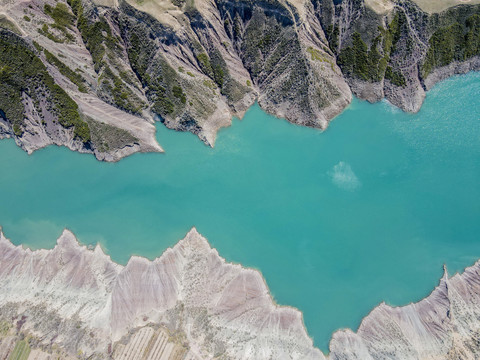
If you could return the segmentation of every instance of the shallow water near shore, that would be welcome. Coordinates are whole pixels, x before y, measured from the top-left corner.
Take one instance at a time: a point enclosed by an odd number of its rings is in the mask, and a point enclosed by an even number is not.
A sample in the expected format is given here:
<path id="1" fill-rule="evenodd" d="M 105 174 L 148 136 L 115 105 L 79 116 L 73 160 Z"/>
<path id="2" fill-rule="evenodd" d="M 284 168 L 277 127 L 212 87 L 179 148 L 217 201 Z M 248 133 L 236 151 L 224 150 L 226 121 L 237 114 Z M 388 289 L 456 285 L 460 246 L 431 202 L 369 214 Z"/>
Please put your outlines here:
<path id="1" fill-rule="evenodd" d="M 277 302 L 299 308 L 303 312 L 305 324 L 316 345 L 326 352 L 332 332 L 343 327 L 357 328 L 362 318 L 382 300 L 397 306 L 420 300 L 436 286 L 446 263 L 451 274 L 473 264 L 480 256 L 480 72 L 445 80 L 428 93 L 424 106 L 417 115 L 406 114 L 384 102 L 373 105 L 357 100 L 323 132 L 293 125 L 265 114 L 255 105 L 242 121 L 234 120 L 232 127 L 220 130 L 214 150 L 206 147 L 192 134 L 175 132 L 158 125 L 158 139 L 166 154 L 137 154 L 115 164 L 99 163 L 93 156 L 74 153 L 65 148 L 49 147 L 29 156 L 9 140 L 0 141 L 0 223 L 7 237 L 17 244 L 23 243 L 34 248 L 51 248 L 64 227 L 71 229 L 83 244 L 100 242 L 115 261 L 125 263 L 132 254 L 154 258 L 173 245 L 194 225 L 227 260 L 260 269 Z"/>

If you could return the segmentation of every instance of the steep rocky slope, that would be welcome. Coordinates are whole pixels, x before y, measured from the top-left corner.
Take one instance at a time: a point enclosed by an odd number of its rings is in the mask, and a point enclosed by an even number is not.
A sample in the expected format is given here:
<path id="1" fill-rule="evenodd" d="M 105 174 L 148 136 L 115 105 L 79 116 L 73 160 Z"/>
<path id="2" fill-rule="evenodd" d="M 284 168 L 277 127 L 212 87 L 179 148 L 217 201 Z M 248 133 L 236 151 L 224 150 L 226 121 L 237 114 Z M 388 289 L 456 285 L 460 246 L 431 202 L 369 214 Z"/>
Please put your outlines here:
<path id="1" fill-rule="evenodd" d="M 428 297 L 417 303 L 408 305 L 404 307 L 393 308 L 383 303 L 373 310 L 362 322 L 356 334 L 349 330 L 338 331 L 334 334 L 330 344 L 331 359 L 453 359 L 477 359 L 480 355 L 480 261 L 473 266 L 468 268 L 462 273 L 449 278 L 446 271 L 438 286 Z"/>
<path id="2" fill-rule="evenodd" d="M 480 69 L 480 5 L 460 5 L 439 13 L 430 14 L 423 11 L 414 2 L 407 0 L 399 0 L 394 3 L 389 1 L 380 6 L 373 1 L 345 0 L 332 8 L 325 5 L 322 1 L 318 1 L 318 13 L 327 32 L 330 45 L 335 52 L 342 71 L 354 94 L 359 97 L 374 102 L 385 97 L 393 104 L 408 112 L 415 112 L 419 110 L 425 97 L 425 91 L 429 89 L 437 82 L 454 74 Z"/>
<path id="3" fill-rule="evenodd" d="M 98 90 L 98 75 L 94 69 L 90 52 L 85 47 L 70 9 L 65 3 L 25 1 L 2 1 L 1 9 L 7 14 L 7 21 L 16 24 L 22 31 L 17 34 L 9 30 L 0 28 L 1 62 L 0 123 L 0 137 L 14 137 L 16 142 L 30 153 L 35 150 L 50 144 L 65 145 L 74 150 L 93 153 L 101 160 L 115 161 L 136 151 L 162 151 L 154 138 L 155 130 L 152 122 L 130 114 L 103 101 L 101 96 L 103 92 Z"/>
<path id="4" fill-rule="evenodd" d="M 12 245 L 4 236 L 0 235 L 0 354 L 6 356 L 19 346 L 45 359 L 55 354 L 64 358 L 100 359 L 110 356 L 116 359 L 319 359 L 474 359 L 480 357 L 480 262 L 449 279 L 446 272 L 439 285 L 428 297 L 418 303 L 396 308 L 383 304 L 374 309 L 362 322 L 357 332 L 342 330 L 335 333 L 330 344 L 330 353 L 327 357 L 314 347 L 304 328 L 300 312 L 296 309 L 275 305 L 260 272 L 227 263 L 194 229 L 175 246 L 153 261 L 133 256 L 125 267 L 114 263 L 98 247 L 90 249 L 79 245 L 72 233 L 65 230 L 54 249 L 33 251 Z"/>
<path id="5" fill-rule="evenodd" d="M 321 352 L 314 348 L 304 329 L 300 312 L 294 309 L 275 305 L 259 272 L 225 262 L 196 231 L 192 231 L 172 249 L 167 250 L 161 257 L 153 261 L 133 256 L 125 267 L 115 264 L 97 246 L 93 251 L 80 246 L 71 232 L 64 232 L 53 250 L 30 251 L 13 245 L 1 235 L 0 240 L 0 319 L 7 323 L 16 318 L 17 329 L 36 339 L 45 348 L 55 343 L 72 356 L 81 352 L 86 357 L 93 355 L 99 357 L 110 353 L 136 328 L 154 324 L 162 326 L 177 337 L 189 349 L 193 358 L 207 359 L 211 357 L 264 359 L 271 358 L 316 359 L 323 358 Z"/>
<path id="6" fill-rule="evenodd" d="M 158 119 L 171 129 L 194 132 L 208 145 L 213 146 L 218 129 L 229 125 L 233 116 L 241 117 L 256 100 L 266 112 L 301 125 L 325 129 L 330 121 L 350 103 L 353 94 L 373 102 L 385 98 L 406 111 L 418 111 L 428 90 L 438 81 L 455 73 L 462 73 L 480 67 L 480 5 L 460 5 L 439 13 L 428 14 L 410 0 L 266 0 L 262 1 L 244 0 L 0 0 L 0 35 L 3 56 L 0 56 L 0 137 L 13 137 L 17 143 L 29 152 L 49 144 L 65 145 L 74 150 L 94 153 L 99 159 L 113 161 L 137 151 L 162 151 L 155 139 L 153 122 Z"/>

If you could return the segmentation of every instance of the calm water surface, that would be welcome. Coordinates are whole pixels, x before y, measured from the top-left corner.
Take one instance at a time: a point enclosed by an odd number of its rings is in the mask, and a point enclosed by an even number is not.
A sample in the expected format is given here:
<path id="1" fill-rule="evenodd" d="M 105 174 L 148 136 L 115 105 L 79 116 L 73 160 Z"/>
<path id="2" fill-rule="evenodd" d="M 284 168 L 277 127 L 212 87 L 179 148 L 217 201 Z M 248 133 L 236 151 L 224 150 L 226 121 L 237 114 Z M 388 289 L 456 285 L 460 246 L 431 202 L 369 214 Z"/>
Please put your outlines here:
<path id="1" fill-rule="evenodd" d="M 69 227 L 85 245 L 100 242 L 115 261 L 125 263 L 132 253 L 154 258 L 173 245 L 194 225 L 228 260 L 261 270 L 277 302 L 298 307 L 304 314 L 305 323 L 317 346 L 326 351 L 331 334 L 336 329 L 346 327 L 356 329 L 363 317 L 382 300 L 397 306 L 421 299 L 431 291 L 442 274 L 442 265 L 446 262 L 450 273 L 460 271 L 480 257 L 480 73 L 446 80 L 429 92 L 424 106 L 417 115 L 404 114 L 386 103 L 373 105 L 357 100 L 323 132 L 296 126 L 267 115 L 254 105 L 242 121 L 235 120 L 232 127 L 220 130 L 215 149 L 207 148 L 193 134 L 172 132 L 159 124 L 158 139 L 166 154 L 137 154 L 114 164 L 96 162 L 93 156 L 74 153 L 65 148 L 49 147 L 29 156 L 8 140 L 0 141 L 0 222 L 6 235 L 16 244 L 23 243 L 35 248 L 51 248 L 64 227 Z"/>

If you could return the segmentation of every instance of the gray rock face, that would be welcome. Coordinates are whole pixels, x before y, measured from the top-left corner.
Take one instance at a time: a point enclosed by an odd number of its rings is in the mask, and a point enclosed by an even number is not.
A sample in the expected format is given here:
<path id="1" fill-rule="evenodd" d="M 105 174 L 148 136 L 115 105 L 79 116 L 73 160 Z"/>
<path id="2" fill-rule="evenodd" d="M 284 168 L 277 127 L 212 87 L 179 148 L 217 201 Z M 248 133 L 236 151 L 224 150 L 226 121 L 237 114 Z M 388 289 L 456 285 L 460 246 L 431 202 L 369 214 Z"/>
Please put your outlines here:
<path id="1" fill-rule="evenodd" d="M 459 74 L 465 74 L 472 71 L 480 70 L 480 56 L 476 56 L 463 62 L 456 61 L 446 66 L 436 69 L 425 79 L 424 84 L 426 90 L 430 90 L 437 82 L 444 80 L 454 75 Z"/>
<path id="2" fill-rule="evenodd" d="M 449 279 L 446 272 L 439 285 L 428 297 L 417 303 L 395 308 L 382 303 L 365 317 L 356 333 L 349 330 L 340 330 L 334 334 L 330 344 L 330 354 L 326 357 L 314 347 L 304 328 L 300 312 L 296 309 L 275 305 L 260 272 L 228 263 L 193 229 L 185 238 L 155 261 L 133 256 L 125 267 L 113 263 L 98 245 L 93 251 L 79 245 L 72 233 L 65 230 L 54 249 L 33 251 L 12 245 L 4 236 L 0 235 L 0 321 L 18 319 L 17 328 L 35 338 L 45 352 L 54 344 L 71 356 L 77 356 L 80 350 L 84 357 L 100 358 L 111 353 L 120 354 L 135 348 L 136 341 L 148 335 L 147 341 L 153 334 L 152 326 L 160 326 L 181 339 L 185 357 L 189 359 L 211 359 L 220 354 L 227 359 L 413 359 L 476 359 L 480 354 L 480 262 Z M 135 335 L 128 345 L 123 339 L 134 331 Z"/>

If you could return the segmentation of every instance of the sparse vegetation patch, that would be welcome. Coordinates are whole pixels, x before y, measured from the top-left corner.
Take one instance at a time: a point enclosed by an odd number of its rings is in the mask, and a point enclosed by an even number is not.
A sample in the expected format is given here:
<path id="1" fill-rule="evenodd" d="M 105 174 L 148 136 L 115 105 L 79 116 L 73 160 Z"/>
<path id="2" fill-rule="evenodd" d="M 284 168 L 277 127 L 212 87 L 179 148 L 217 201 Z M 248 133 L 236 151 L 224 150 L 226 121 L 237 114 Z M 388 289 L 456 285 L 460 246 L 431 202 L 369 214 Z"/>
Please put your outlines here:
<path id="1" fill-rule="evenodd" d="M 0 95 L 0 115 L 10 121 L 16 136 L 22 136 L 24 128 L 23 94 L 33 99 L 38 111 L 41 115 L 44 111 L 38 106 L 43 98 L 48 105 L 47 111 L 52 112 L 63 127 L 67 128 L 74 127 L 74 135 L 86 143 L 90 140 L 90 132 L 87 124 L 80 119 L 77 105 L 61 87 L 57 85 L 42 62 L 23 40 L 14 35 L 0 31 L 0 81 L 2 88 Z"/>
<path id="2" fill-rule="evenodd" d="M 77 86 L 79 91 L 85 93 L 87 92 L 87 88 L 85 84 L 85 81 L 81 75 L 72 70 L 46 49 L 44 51 L 47 61 L 58 69 L 62 75 L 66 76 L 69 80 Z"/>
<path id="3" fill-rule="evenodd" d="M 443 27 L 434 32 L 429 41 L 429 48 L 422 69 L 424 77 L 428 76 L 434 68 L 448 65 L 454 61 L 463 61 L 480 54 L 480 15 L 474 14 L 466 19 L 464 26 L 457 22 L 449 26 Z"/>

